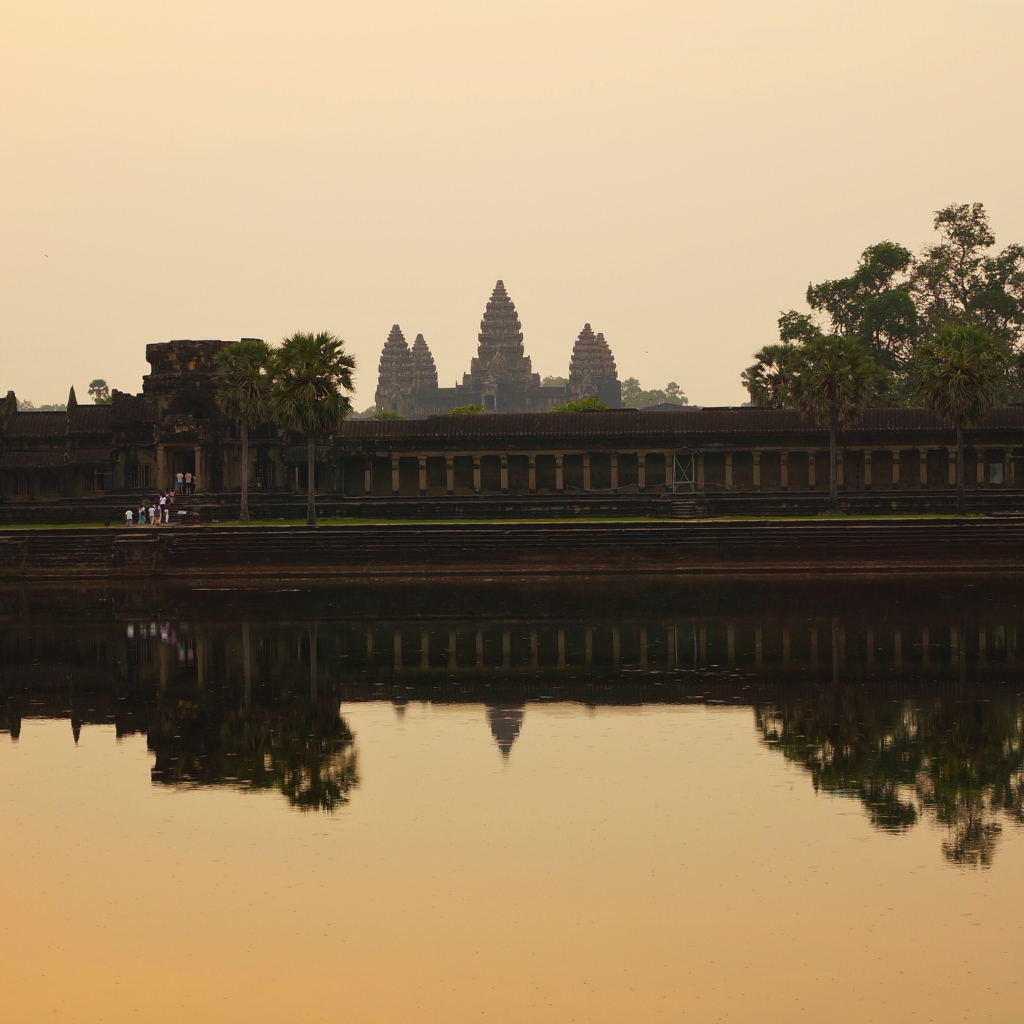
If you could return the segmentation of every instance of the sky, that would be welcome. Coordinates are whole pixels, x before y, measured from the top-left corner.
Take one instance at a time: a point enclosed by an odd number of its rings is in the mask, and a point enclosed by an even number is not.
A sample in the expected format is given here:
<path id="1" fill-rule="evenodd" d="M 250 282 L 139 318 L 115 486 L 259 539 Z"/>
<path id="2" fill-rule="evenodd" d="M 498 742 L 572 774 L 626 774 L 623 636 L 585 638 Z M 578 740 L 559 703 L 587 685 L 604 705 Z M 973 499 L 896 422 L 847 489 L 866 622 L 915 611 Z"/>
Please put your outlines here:
<path id="1" fill-rule="evenodd" d="M 63 401 L 72 383 L 81 399 L 95 376 L 131 393 L 141 390 L 146 344 L 178 338 L 281 338 L 298 330 L 332 330 L 358 357 L 356 409 L 372 404 L 381 347 L 394 322 L 410 341 L 422 332 L 433 350 L 442 386 L 451 386 L 469 367 L 483 310 L 496 278 L 503 279 L 522 319 L 526 351 L 540 374 L 566 374 L 573 341 L 585 321 L 607 336 L 623 379 L 634 375 L 648 388 L 675 380 L 698 405 L 738 404 L 746 398 L 738 377 L 758 347 L 774 340 L 779 312 L 800 306 L 808 283 L 848 274 L 865 246 L 889 238 L 917 250 L 933 241 L 932 213 L 949 202 L 984 202 L 1000 246 L 1024 239 L 1022 106 L 1024 3 L 993 0 L 626 2 L 232 2 L 62 2 L 7 0 L 0 5 L 0 388 L 37 403 Z"/>

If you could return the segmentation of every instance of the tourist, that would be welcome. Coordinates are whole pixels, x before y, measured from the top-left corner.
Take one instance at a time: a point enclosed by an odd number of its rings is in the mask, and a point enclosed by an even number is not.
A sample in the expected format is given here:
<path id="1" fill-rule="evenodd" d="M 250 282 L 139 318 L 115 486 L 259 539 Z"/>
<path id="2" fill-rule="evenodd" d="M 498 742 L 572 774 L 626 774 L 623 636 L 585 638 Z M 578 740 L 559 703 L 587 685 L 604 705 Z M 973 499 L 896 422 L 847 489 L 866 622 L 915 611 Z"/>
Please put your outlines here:
<path id="1" fill-rule="evenodd" d="M 184 474 L 180 471 L 176 474 L 174 491 L 179 493 L 183 491 L 184 485 Z"/>
<path id="2" fill-rule="evenodd" d="M 126 527 L 133 527 L 133 511 L 129 508 L 125 513 L 125 523 Z"/>
<path id="3" fill-rule="evenodd" d="M 148 511 L 149 525 L 156 525 L 156 507 L 155 503 L 150 506 Z"/>
<path id="4" fill-rule="evenodd" d="M 186 494 L 191 494 L 193 486 L 193 474 L 188 470 L 184 475 L 184 485 Z"/>
<path id="5" fill-rule="evenodd" d="M 164 514 L 167 507 L 167 492 L 165 491 L 160 494 L 158 505 L 158 522 L 162 522 L 165 518 Z"/>
<path id="6" fill-rule="evenodd" d="M 146 525 L 147 519 L 147 509 L 144 500 L 140 502 L 138 510 L 138 526 Z"/>

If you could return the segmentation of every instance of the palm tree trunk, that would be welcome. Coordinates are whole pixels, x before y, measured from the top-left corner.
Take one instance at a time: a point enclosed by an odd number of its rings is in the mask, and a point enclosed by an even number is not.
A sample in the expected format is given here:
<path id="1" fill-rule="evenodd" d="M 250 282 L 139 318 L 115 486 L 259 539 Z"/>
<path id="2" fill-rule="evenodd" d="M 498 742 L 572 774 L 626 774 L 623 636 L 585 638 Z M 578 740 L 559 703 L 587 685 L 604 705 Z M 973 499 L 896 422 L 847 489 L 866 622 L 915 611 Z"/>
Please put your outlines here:
<path id="1" fill-rule="evenodd" d="M 315 437 L 310 434 L 307 438 L 307 516 L 306 526 L 316 526 L 315 493 L 314 485 L 315 479 Z"/>
<path id="2" fill-rule="evenodd" d="M 241 490 L 240 501 L 240 521 L 249 521 L 248 498 L 248 427 L 244 421 L 240 423 L 241 447 L 240 486 Z"/>
<path id="3" fill-rule="evenodd" d="M 837 465 L 837 417 L 834 411 L 830 413 L 829 431 L 830 441 L 830 499 L 833 511 L 838 512 Z"/>
<path id="4" fill-rule="evenodd" d="M 965 514 L 965 493 L 963 428 L 961 424 L 957 424 L 957 457 L 956 474 L 957 492 L 957 514 L 961 515 Z"/>

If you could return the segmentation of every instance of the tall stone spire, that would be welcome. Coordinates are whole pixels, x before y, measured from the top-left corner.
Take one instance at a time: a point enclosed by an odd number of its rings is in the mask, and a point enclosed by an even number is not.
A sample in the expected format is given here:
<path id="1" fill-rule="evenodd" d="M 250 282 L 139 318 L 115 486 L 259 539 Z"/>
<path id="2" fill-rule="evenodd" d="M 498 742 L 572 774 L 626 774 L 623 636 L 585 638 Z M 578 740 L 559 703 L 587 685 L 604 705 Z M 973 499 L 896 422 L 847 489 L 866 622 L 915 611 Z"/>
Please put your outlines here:
<path id="1" fill-rule="evenodd" d="M 572 352 L 569 371 L 569 392 L 575 400 L 596 396 L 612 407 L 618 407 L 621 403 L 621 391 L 614 357 L 603 335 L 599 333 L 595 336 L 590 324 L 586 323 L 577 338 Z"/>
<path id="2" fill-rule="evenodd" d="M 395 324 L 390 331 L 380 357 L 378 383 L 375 399 L 377 412 L 404 412 L 403 406 L 406 399 L 412 392 L 414 380 L 413 358 L 399 325 Z"/>
<path id="3" fill-rule="evenodd" d="M 417 334 L 411 353 L 414 383 L 414 387 L 419 388 L 425 387 L 437 389 L 438 385 L 438 376 L 433 356 L 422 334 Z"/>
<path id="4" fill-rule="evenodd" d="M 486 386 L 501 382 L 539 385 L 539 376 L 532 373 L 532 364 L 530 358 L 524 354 L 523 335 L 519 318 L 514 305 L 506 290 L 502 280 L 498 280 L 486 306 L 478 337 L 478 355 L 472 360 L 470 373 L 463 379 L 466 384 L 476 383 Z"/>

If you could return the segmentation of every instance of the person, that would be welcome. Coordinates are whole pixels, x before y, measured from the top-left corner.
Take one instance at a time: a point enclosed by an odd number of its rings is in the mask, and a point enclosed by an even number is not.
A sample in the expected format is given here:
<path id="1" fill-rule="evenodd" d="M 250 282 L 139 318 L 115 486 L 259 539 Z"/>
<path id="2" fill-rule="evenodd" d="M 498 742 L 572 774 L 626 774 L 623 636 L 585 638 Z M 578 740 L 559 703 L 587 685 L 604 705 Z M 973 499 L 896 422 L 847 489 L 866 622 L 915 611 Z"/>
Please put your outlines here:
<path id="1" fill-rule="evenodd" d="M 126 527 L 132 527 L 133 523 L 133 511 L 129 508 L 125 513 L 125 523 Z"/>
<path id="2" fill-rule="evenodd" d="M 179 493 L 183 490 L 184 484 L 184 474 L 180 471 L 176 474 L 175 483 L 175 492 Z"/>
<path id="3" fill-rule="evenodd" d="M 146 525 L 147 519 L 147 511 L 144 499 L 140 504 L 138 511 L 138 526 Z"/>
<path id="4" fill-rule="evenodd" d="M 155 503 L 150 506 L 149 511 L 149 525 L 156 525 L 156 507 Z"/>
<path id="5" fill-rule="evenodd" d="M 167 497 L 166 490 L 160 494 L 158 505 L 158 522 L 162 522 L 164 519 L 164 514 L 167 504 Z"/>
<path id="6" fill-rule="evenodd" d="M 188 470 L 184 475 L 185 494 L 192 494 L 193 480 L 193 474 Z"/>

